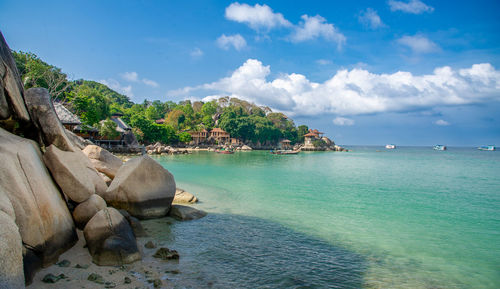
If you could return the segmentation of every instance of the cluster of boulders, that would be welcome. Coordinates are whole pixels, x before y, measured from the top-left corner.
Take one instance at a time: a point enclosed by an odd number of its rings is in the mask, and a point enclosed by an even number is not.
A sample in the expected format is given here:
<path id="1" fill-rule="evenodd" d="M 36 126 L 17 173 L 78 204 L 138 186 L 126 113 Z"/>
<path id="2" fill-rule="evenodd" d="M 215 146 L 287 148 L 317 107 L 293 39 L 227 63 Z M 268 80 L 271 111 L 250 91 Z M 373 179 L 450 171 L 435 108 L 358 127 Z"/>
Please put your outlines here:
<path id="1" fill-rule="evenodd" d="M 135 238 L 146 235 L 138 219 L 162 217 L 171 211 L 172 203 L 176 194 L 176 185 L 173 175 L 146 154 L 124 162 L 103 148 L 90 144 L 64 128 L 57 117 L 48 90 L 41 88 L 31 88 L 25 92 L 9 49 L 0 33 L 0 160 L 0 268 L 0 288 L 23 288 L 25 283 L 30 283 L 36 270 L 55 263 L 60 255 L 75 244 L 77 240 L 76 228 L 82 229 L 93 262 L 99 265 L 121 265 L 141 259 L 141 255 Z M 181 219 L 200 217 L 199 212 L 188 212 L 182 208 L 174 212 Z M 198 201 L 185 191 L 180 199 L 190 203 Z"/>
<path id="2" fill-rule="evenodd" d="M 174 148 L 170 146 L 164 145 L 158 142 L 153 145 L 149 145 L 145 147 L 147 154 L 152 155 L 157 155 L 178 154 L 188 154 L 189 152 L 188 150 L 184 149 Z"/>

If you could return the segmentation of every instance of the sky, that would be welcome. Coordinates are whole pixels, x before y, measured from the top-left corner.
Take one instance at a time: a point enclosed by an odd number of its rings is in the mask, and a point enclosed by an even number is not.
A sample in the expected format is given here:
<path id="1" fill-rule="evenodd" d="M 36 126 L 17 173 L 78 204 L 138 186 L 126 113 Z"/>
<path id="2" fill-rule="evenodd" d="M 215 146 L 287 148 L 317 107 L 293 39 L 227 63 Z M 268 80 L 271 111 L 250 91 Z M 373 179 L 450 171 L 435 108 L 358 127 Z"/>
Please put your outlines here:
<path id="1" fill-rule="evenodd" d="M 100 82 L 140 103 L 146 100 L 208 100 L 223 96 L 238 97 L 285 113 L 299 125 L 304 124 L 324 132 L 338 144 L 396 145 L 425 145 L 474 146 L 490 144 L 500 144 L 500 2 L 495 0 L 459 1 L 404 0 L 372 1 L 240 1 L 93 1 L 42 1 L 0 0 L 0 29 L 12 50 L 31 51 L 48 63 L 59 67 L 72 79 L 88 79 Z"/>

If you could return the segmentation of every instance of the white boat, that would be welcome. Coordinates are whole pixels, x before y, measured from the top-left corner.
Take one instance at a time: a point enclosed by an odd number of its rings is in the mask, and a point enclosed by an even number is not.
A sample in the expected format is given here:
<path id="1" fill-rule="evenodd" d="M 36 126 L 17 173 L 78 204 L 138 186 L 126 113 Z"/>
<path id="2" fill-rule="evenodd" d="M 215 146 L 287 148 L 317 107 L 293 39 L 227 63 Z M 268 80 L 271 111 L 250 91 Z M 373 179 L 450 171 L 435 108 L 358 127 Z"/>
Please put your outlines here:
<path id="1" fill-rule="evenodd" d="M 388 144 L 384 147 L 387 149 L 395 149 L 396 147 L 396 145 L 392 144 Z"/>
<path id="2" fill-rule="evenodd" d="M 447 147 L 444 145 L 436 145 L 432 148 L 435 150 L 439 150 L 442 151 L 447 150 Z"/>
<path id="3" fill-rule="evenodd" d="M 488 145 L 486 146 L 481 146 L 477 148 L 480 150 L 489 151 L 493 151 L 495 150 L 495 146 L 493 145 Z"/>

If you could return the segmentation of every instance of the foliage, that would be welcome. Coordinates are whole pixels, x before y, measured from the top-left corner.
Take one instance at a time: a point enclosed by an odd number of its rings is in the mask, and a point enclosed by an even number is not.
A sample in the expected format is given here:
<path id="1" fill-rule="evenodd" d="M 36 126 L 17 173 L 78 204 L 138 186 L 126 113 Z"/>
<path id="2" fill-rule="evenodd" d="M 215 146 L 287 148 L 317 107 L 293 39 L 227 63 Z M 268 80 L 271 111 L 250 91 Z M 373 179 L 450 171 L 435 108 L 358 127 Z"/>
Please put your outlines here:
<path id="1" fill-rule="evenodd" d="M 189 143 L 192 139 L 191 135 L 187 132 L 182 132 L 178 134 L 178 138 L 180 142 Z"/>
<path id="2" fill-rule="evenodd" d="M 110 119 L 109 118 L 105 120 L 104 120 L 101 125 L 99 130 L 99 134 L 108 138 L 109 139 L 114 139 L 118 137 L 120 135 L 118 131 L 116 131 L 117 125 L 117 124 Z"/>

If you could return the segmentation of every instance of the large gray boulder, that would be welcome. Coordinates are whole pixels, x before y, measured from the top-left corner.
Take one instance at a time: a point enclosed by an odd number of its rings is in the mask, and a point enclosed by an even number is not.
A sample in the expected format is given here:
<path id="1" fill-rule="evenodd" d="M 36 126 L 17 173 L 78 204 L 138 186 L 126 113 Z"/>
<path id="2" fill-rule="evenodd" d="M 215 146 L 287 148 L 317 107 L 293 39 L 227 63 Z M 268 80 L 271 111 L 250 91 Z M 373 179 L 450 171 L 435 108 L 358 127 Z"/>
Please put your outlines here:
<path id="1" fill-rule="evenodd" d="M 92 256 L 93 263 L 103 266 L 111 266 L 127 264 L 141 259 L 141 255 L 138 248 L 132 229 L 126 219 L 115 209 L 109 207 L 98 212 L 87 224 L 84 229 L 84 235 L 89 251 Z"/>
<path id="2" fill-rule="evenodd" d="M 65 133 L 75 146 L 81 150 L 83 150 L 87 145 L 91 145 L 94 144 L 90 141 L 85 139 L 80 136 L 76 135 L 76 134 L 69 130 L 65 129 Z"/>
<path id="3" fill-rule="evenodd" d="M 41 134 L 39 137 L 42 143 L 47 147 L 53 144 L 63 151 L 79 151 L 77 148 L 66 134 L 64 126 L 61 123 L 56 113 L 48 91 L 46 88 L 30 88 L 25 93 L 25 101 L 33 123 L 37 129 Z"/>
<path id="4" fill-rule="evenodd" d="M 118 170 L 123 163 L 120 159 L 108 151 L 98 146 L 94 145 L 88 145 L 83 149 L 83 153 L 89 158 L 91 162 L 94 166 L 96 170 L 108 176 L 109 178 L 114 179 L 115 176 Z"/>
<path id="5" fill-rule="evenodd" d="M 85 201 L 81 203 L 74 209 L 73 213 L 73 218 L 77 227 L 82 230 L 91 218 L 98 212 L 103 209 L 107 208 L 106 202 L 98 194 L 94 194 Z"/>
<path id="6" fill-rule="evenodd" d="M 119 209 L 126 209 L 131 215 L 140 219 L 156 218 L 165 216 L 168 212 L 175 194 L 176 187 L 174 178 L 172 174 L 157 162 L 146 155 L 132 159 L 123 164 L 118 171 L 115 177 L 105 194 L 100 195 L 106 200 L 107 204 Z"/>
<path id="7" fill-rule="evenodd" d="M 55 180 L 66 196 L 78 203 L 84 202 L 86 200 L 95 193 L 95 187 L 89 174 L 88 169 L 82 159 L 86 157 L 78 151 L 75 152 L 63 151 L 59 149 L 54 145 L 50 145 L 46 150 L 43 158 L 47 167 L 51 172 Z"/>
<path id="8" fill-rule="evenodd" d="M 29 283 L 35 271 L 41 266 L 46 266 L 55 262 L 60 254 L 73 246 L 77 239 L 74 224 L 65 202 L 53 181 L 42 160 L 42 156 L 38 146 L 35 142 L 14 135 L 0 128 L 0 154 L 1 158 L 0 167 L 0 191 L 5 192 L 11 203 L 15 216 L 15 222 L 18 228 L 24 247 L 23 255 L 24 261 L 24 269 L 26 280 Z"/>
<path id="9" fill-rule="evenodd" d="M 169 215 L 170 216 L 178 220 L 183 221 L 193 220 L 201 218 L 207 215 L 206 211 L 199 210 L 192 207 L 181 205 L 172 205 Z"/>
<path id="10" fill-rule="evenodd" d="M 15 119 L 25 121 L 29 121 L 30 117 L 25 105 L 23 94 L 24 92 L 22 83 L 14 60 L 12 56 L 11 51 L 0 31 L 0 119 L 6 119 L 12 116 Z"/>
<path id="11" fill-rule="evenodd" d="M 15 213 L 11 203 L 6 194 L 0 190 L 0 288 L 12 289 L 23 288 L 25 283 L 24 281 L 23 258 L 22 249 L 23 249 L 21 236 L 19 232 L 19 229 L 15 222 Z"/>

